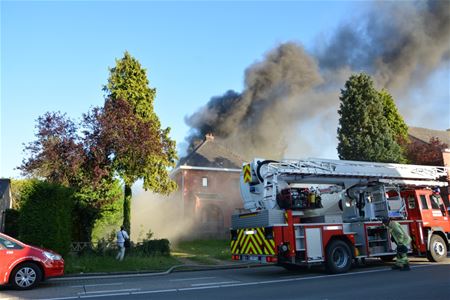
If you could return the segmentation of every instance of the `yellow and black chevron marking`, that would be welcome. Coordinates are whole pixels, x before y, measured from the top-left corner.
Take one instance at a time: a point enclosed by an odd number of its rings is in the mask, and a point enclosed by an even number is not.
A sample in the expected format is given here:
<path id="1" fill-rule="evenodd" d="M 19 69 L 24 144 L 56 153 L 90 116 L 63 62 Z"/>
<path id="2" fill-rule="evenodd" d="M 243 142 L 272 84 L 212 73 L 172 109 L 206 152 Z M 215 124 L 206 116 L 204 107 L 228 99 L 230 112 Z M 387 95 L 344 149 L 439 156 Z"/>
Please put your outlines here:
<path id="1" fill-rule="evenodd" d="M 271 255 L 275 255 L 275 243 L 273 239 L 267 239 L 265 236 L 265 228 L 249 228 L 245 229 L 237 229 L 237 240 L 231 240 L 231 254 L 250 254 Z"/>
<path id="2" fill-rule="evenodd" d="M 243 174 L 244 182 L 247 183 L 252 181 L 251 168 L 250 164 L 247 164 L 243 166 L 243 172 L 242 170 Z"/>

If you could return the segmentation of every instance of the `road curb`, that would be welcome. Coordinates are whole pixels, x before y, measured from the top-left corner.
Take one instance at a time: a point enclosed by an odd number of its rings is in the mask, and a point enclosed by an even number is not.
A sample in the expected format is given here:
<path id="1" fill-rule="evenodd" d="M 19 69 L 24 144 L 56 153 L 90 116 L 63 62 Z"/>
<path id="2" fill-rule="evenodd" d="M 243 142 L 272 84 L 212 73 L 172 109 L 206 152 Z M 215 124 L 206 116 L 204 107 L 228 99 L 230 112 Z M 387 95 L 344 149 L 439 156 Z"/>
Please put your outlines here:
<path id="1" fill-rule="evenodd" d="M 45 281 L 66 281 L 80 279 L 91 279 L 114 278 L 136 277 L 140 276 L 144 277 L 157 276 L 167 275 L 176 272 L 189 272 L 228 269 L 251 268 L 263 267 L 276 266 L 276 264 L 269 263 L 265 264 L 261 264 L 249 262 L 244 263 L 240 263 L 223 265 L 198 265 L 190 264 L 176 265 L 171 267 L 165 271 L 160 271 L 158 272 L 149 270 L 147 271 L 114 272 L 94 273 L 86 273 L 65 275 L 61 277 L 51 278 Z M 450 258 L 450 251 L 447 257 Z"/>
<path id="2" fill-rule="evenodd" d="M 176 265 L 171 267 L 167 270 L 158 272 L 152 271 L 141 271 L 119 272 L 90 273 L 75 274 L 65 275 L 61 277 L 53 278 L 48 279 L 48 281 L 65 281 L 81 279 L 91 279 L 116 278 L 134 277 L 141 276 L 143 277 L 167 275 L 176 272 L 187 272 L 204 271 L 211 270 L 230 269 L 249 268 L 269 266 L 273 266 L 273 264 L 266 264 L 244 263 L 239 264 L 227 265 Z"/>

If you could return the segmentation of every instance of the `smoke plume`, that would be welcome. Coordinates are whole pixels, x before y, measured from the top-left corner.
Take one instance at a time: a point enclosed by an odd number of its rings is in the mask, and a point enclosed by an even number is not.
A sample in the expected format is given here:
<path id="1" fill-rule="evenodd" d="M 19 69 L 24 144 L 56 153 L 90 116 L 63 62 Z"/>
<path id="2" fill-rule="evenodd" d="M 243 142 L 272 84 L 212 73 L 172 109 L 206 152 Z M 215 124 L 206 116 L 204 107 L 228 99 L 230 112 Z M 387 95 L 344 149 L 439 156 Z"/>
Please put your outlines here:
<path id="1" fill-rule="evenodd" d="M 406 88 L 425 79 L 445 61 L 449 59 L 450 49 L 450 1 L 423 1 L 415 3 L 398 3 L 385 1 L 374 3 L 375 7 L 365 16 L 366 22 L 357 22 L 342 25 L 331 40 L 322 49 L 318 50 L 318 57 L 321 68 L 333 71 L 337 69 L 348 68 L 352 70 L 363 70 L 372 74 L 381 86 L 389 88 Z"/>
<path id="2" fill-rule="evenodd" d="M 245 89 L 241 95 L 230 90 L 222 96 L 212 98 L 208 104 L 186 120 L 191 127 L 196 128 L 201 135 L 210 132 L 224 140 L 231 147 L 243 155 L 248 154 L 246 150 L 255 147 L 265 147 L 269 144 L 273 144 L 272 154 L 282 154 L 287 146 L 287 142 L 284 136 L 278 134 L 284 131 L 287 127 L 305 112 L 307 103 L 299 98 L 300 95 L 305 95 L 322 82 L 317 65 L 312 58 L 305 53 L 303 49 L 291 43 L 282 45 L 268 54 L 265 60 L 252 66 L 246 70 L 245 81 Z"/>
<path id="3" fill-rule="evenodd" d="M 165 196 L 153 193 L 149 191 L 145 191 L 141 188 L 135 186 L 133 190 L 133 198 L 131 210 L 132 212 L 131 235 L 131 239 L 136 242 L 140 242 L 145 239 L 150 230 L 154 235 L 153 237 L 158 239 L 165 238 L 169 239 L 172 243 L 184 238 L 191 237 L 192 230 L 194 223 L 194 219 L 184 217 L 182 198 L 179 193 L 174 193 L 169 196 Z"/>
<path id="4" fill-rule="evenodd" d="M 372 75 L 378 88 L 386 87 L 402 105 L 397 104 L 400 108 L 409 106 L 409 91 L 418 86 L 450 59 L 450 1 L 428 1 L 415 3 L 405 2 L 376 2 L 366 14 L 348 24 L 342 24 L 331 37 L 320 43 L 312 54 L 308 54 L 301 45 L 293 43 L 284 43 L 266 54 L 263 60 L 249 67 L 245 72 L 244 90 L 240 93 L 229 91 L 221 96 L 214 97 L 194 114 L 186 118 L 186 122 L 191 128 L 191 133 L 187 140 L 190 145 L 196 140 L 203 138 L 206 133 L 212 133 L 226 145 L 245 157 L 251 158 L 255 156 L 278 158 L 288 155 L 296 157 L 314 154 L 315 155 L 331 156 L 323 150 L 336 145 L 337 111 L 340 90 L 351 73 L 363 71 Z M 432 106 L 425 107 L 421 110 L 431 110 Z"/>

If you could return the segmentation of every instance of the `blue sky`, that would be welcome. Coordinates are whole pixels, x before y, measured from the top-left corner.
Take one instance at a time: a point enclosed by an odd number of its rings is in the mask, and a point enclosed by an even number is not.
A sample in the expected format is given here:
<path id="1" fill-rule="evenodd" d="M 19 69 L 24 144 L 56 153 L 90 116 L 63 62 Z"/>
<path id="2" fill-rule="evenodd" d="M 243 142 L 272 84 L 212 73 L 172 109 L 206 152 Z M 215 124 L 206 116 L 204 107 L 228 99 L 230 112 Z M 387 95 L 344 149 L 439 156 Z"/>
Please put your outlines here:
<path id="1" fill-rule="evenodd" d="M 164 126 L 172 127 L 172 136 L 180 145 L 190 129 L 184 123 L 184 117 L 195 112 L 213 96 L 222 94 L 229 89 L 242 91 L 245 68 L 263 57 L 266 52 L 283 42 L 294 41 L 312 49 L 320 36 L 329 34 L 344 20 L 361 11 L 367 6 L 368 2 L 320 1 L 277 2 L 261 1 L 196 2 L 112 1 L 86 2 L 51 1 L 47 2 L 1 1 L 1 146 L 0 177 L 19 177 L 19 172 L 13 169 L 21 164 L 23 144 L 34 140 L 35 120 L 47 111 L 62 111 L 74 118 L 78 118 L 91 107 L 103 104 L 102 86 L 107 82 L 108 70 L 127 49 L 147 69 L 151 87 L 158 88 L 154 107 Z M 446 72 L 436 80 L 446 85 Z M 445 122 L 440 125 L 442 130 L 446 128 Z"/>

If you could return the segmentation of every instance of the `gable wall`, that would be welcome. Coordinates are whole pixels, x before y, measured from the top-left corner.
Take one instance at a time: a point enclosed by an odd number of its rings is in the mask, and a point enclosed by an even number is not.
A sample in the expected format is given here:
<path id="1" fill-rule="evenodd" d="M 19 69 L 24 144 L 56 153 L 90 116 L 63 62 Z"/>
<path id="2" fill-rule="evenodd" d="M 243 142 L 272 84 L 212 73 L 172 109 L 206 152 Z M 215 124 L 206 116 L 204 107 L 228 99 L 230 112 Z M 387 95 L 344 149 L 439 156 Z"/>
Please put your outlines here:
<path id="1" fill-rule="evenodd" d="M 177 185 L 183 189 L 182 195 L 184 207 L 184 217 L 190 219 L 194 219 L 194 231 L 198 237 L 218 236 L 223 237 L 227 237 L 232 215 L 235 209 L 243 207 L 239 189 L 239 172 L 212 171 L 202 170 L 181 170 L 181 175 L 176 177 Z M 202 178 L 207 178 L 207 186 L 204 188 Z"/>

